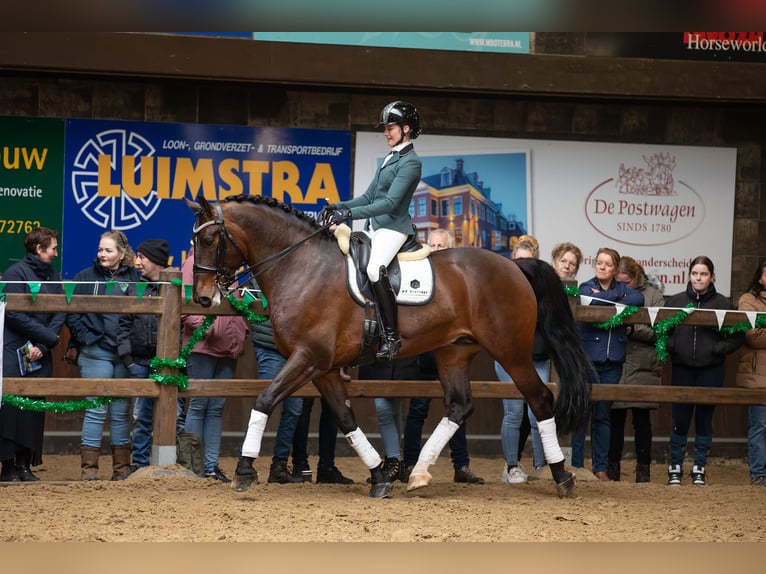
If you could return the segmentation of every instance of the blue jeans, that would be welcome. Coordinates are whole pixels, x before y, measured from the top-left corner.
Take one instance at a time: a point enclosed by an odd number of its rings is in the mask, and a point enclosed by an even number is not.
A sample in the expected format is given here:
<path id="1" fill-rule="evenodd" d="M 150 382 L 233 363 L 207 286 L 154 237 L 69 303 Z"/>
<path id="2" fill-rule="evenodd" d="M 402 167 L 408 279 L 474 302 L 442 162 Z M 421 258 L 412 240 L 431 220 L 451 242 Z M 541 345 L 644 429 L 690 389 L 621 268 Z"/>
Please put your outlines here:
<path id="1" fill-rule="evenodd" d="M 519 459 L 519 444 L 520 430 L 523 419 L 524 400 L 516 399 L 503 399 L 504 414 L 501 426 L 501 441 L 506 464 L 512 466 L 518 465 Z M 531 409 L 527 407 L 530 423 L 533 446 L 533 464 L 535 468 L 545 466 L 546 462 L 537 424 L 537 420 Z M 534 361 L 535 368 L 542 382 L 549 382 L 551 365 L 549 360 Z M 495 370 L 499 380 L 505 382 L 512 382 L 512 379 L 499 363 L 495 361 Z"/>
<path id="2" fill-rule="evenodd" d="M 82 430 L 81 445 L 85 447 L 100 448 L 105 423 L 108 412 L 110 420 L 110 441 L 112 446 L 124 446 L 130 444 L 130 399 L 120 399 L 109 404 L 85 410 Z M 115 352 L 104 349 L 96 344 L 82 347 L 78 360 L 81 376 L 85 378 L 128 378 L 128 372 Z"/>
<path id="3" fill-rule="evenodd" d="M 431 402 L 431 398 L 412 398 L 410 402 L 405 424 L 403 440 L 404 462 L 407 467 L 414 466 L 417 462 L 421 450 L 422 432 L 424 422 L 428 416 Z M 459 427 L 449 442 L 451 458 L 454 468 L 459 469 L 465 466 L 469 466 L 465 421 Z"/>
<path id="4" fill-rule="evenodd" d="M 766 476 L 766 406 L 762 405 L 752 405 L 748 407 L 748 418 L 749 422 L 748 431 L 748 452 L 749 468 L 751 479 Z"/>
<path id="5" fill-rule="evenodd" d="M 317 469 L 332 470 L 335 465 L 335 454 L 338 430 L 336 419 L 326 402 L 322 398 L 318 437 L 318 458 Z M 292 445 L 293 450 L 292 454 L 293 466 L 299 469 L 308 467 L 308 455 L 307 450 L 310 419 L 315 397 L 307 397 L 302 399 L 302 411 L 295 432 Z"/>
<path id="6" fill-rule="evenodd" d="M 225 398 L 190 397 L 184 425 L 184 431 L 198 434 L 202 438 L 204 446 L 204 469 L 206 474 L 212 474 L 218 465 L 222 431 L 222 420 Z M 191 353 L 187 363 L 188 374 L 190 378 L 203 379 L 229 379 L 234 378 L 236 367 L 236 359 L 228 357 L 217 357 L 201 353 Z"/>
<path id="7" fill-rule="evenodd" d="M 140 467 L 148 466 L 150 462 L 152 431 L 152 425 L 154 405 L 154 399 L 149 397 L 139 397 L 135 399 L 133 414 L 133 432 L 132 463 Z M 149 365 L 140 365 L 136 364 L 132 367 L 131 378 L 144 378 L 148 377 L 150 370 Z"/>
<path id="8" fill-rule="evenodd" d="M 298 397 L 287 397 L 282 402 L 282 412 L 275 439 L 273 460 L 287 460 L 290 454 L 290 450 L 298 420 L 301 414 L 303 405 L 302 399 Z M 274 379 L 287 361 L 278 351 L 255 345 L 254 349 L 258 364 L 258 375 L 260 379 Z"/>
<path id="9" fill-rule="evenodd" d="M 611 409 L 612 401 L 593 401 L 591 408 L 591 441 L 592 469 L 594 473 L 607 471 L 608 457 L 611 429 Z M 597 376 L 596 384 L 618 384 L 622 375 L 623 367 L 623 362 L 601 362 L 594 364 Z M 571 441 L 572 449 L 572 467 L 584 467 L 584 450 L 586 427 L 573 433 Z"/>
<path id="10" fill-rule="evenodd" d="M 400 458 L 401 416 L 401 406 L 402 400 L 399 398 L 375 398 L 374 402 L 386 458 Z"/>
<path id="11" fill-rule="evenodd" d="M 706 465 L 708 457 L 712 444 L 712 436 L 713 432 L 712 423 L 715 404 L 696 404 L 675 403 L 671 404 L 672 424 L 669 443 L 670 465 L 682 465 L 686 450 L 688 433 L 690 429 L 693 417 L 695 425 L 694 464 L 702 466 Z M 678 364 L 673 364 L 671 372 L 673 386 L 691 386 L 707 388 L 723 387 L 725 375 L 725 363 L 721 364 L 707 367 L 690 367 Z"/>

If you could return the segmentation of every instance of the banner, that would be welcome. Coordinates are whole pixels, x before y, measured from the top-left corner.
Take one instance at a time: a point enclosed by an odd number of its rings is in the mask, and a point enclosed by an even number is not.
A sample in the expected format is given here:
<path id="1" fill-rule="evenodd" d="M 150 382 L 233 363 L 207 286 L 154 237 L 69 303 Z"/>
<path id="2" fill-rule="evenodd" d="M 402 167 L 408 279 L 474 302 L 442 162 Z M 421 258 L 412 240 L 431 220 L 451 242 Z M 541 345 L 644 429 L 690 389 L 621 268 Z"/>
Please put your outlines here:
<path id="1" fill-rule="evenodd" d="M 588 32 L 586 36 L 585 52 L 588 56 L 626 57 L 639 58 L 752 62 L 766 62 L 766 43 L 764 39 L 764 32 L 643 32 L 631 33 L 609 32 Z"/>
<path id="2" fill-rule="evenodd" d="M 61 232 L 63 188 L 64 134 L 64 120 L 15 117 L 0 117 L 0 219 L 0 273 L 25 256 L 24 237 L 35 227 L 44 226 Z M 60 270 L 60 259 L 55 259 L 52 264 Z"/>
<path id="3" fill-rule="evenodd" d="M 195 199 L 201 193 L 207 200 L 214 201 L 241 194 L 270 196 L 305 211 L 318 211 L 325 203 L 341 201 L 350 197 L 351 134 L 345 131 L 295 129 L 69 119 L 66 123 L 66 147 L 64 224 L 67 234 L 60 248 L 63 278 L 70 278 L 94 260 L 100 235 L 111 228 L 125 232 L 134 250 L 146 238 L 164 238 L 171 247 L 171 264 L 180 267 L 188 250 L 194 218 L 183 198 Z"/>
<path id="4" fill-rule="evenodd" d="M 254 40 L 323 44 L 327 44 L 432 50 L 477 51 L 528 54 L 530 50 L 530 32 L 253 32 Z"/>
<path id="5" fill-rule="evenodd" d="M 736 166 L 736 148 L 578 142 L 422 135 L 415 142 L 415 150 L 423 160 L 422 177 L 410 210 L 420 238 L 424 240 L 429 230 L 438 227 L 448 229 L 456 239 L 456 245 L 482 247 L 508 256 L 511 240 L 527 232 L 539 240 L 542 259 L 549 261 L 554 244 L 569 241 L 580 247 L 585 257 L 576 279 L 582 282 L 593 277 L 596 253 L 600 247 L 610 247 L 639 261 L 648 273 L 656 275 L 665 285 L 665 295 L 681 292 L 688 281 L 688 263 L 697 255 L 707 255 L 715 262 L 717 290 L 728 295 L 730 288 Z M 354 188 L 359 193 L 365 190 L 387 150 L 380 134 L 364 132 L 356 135 Z"/>
<path id="6" fill-rule="evenodd" d="M 4 328 L 5 314 L 6 302 L 1 300 L 0 301 L 0 349 L 4 349 Z M 3 372 L 3 357 L 4 353 L 0 353 L 0 407 L 2 404 Z"/>

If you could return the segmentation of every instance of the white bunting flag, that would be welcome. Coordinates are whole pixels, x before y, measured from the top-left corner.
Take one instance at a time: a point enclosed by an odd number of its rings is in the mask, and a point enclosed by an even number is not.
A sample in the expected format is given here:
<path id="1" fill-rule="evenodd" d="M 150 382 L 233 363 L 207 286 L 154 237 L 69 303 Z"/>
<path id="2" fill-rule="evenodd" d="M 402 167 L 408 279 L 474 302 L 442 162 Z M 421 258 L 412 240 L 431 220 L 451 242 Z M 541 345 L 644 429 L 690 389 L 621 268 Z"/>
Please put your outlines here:
<path id="1" fill-rule="evenodd" d="M 650 325 L 653 327 L 655 323 L 658 312 L 661 308 L 662 307 L 647 307 L 647 311 L 649 316 L 650 321 Z"/>
<path id="2" fill-rule="evenodd" d="M 723 323 L 726 316 L 727 312 L 726 310 L 714 310 L 717 319 L 719 330 L 723 325 Z"/>
<path id="3" fill-rule="evenodd" d="M 758 313 L 755 311 L 746 311 L 745 313 L 752 328 L 755 328 L 755 325 Z"/>
<path id="4" fill-rule="evenodd" d="M 582 295 L 580 295 L 581 304 L 584 305 L 590 305 L 593 299 L 593 298 L 588 296 Z"/>

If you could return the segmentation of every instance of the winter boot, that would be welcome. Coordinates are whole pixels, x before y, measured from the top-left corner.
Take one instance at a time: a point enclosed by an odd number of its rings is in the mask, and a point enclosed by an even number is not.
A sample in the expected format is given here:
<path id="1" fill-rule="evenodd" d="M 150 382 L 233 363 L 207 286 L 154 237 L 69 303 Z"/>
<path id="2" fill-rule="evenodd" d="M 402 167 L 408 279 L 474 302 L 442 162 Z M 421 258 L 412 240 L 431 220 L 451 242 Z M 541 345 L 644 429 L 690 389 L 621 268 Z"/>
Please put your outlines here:
<path id="1" fill-rule="evenodd" d="M 30 465 L 32 453 L 30 449 L 24 449 L 24 450 L 16 452 L 16 460 L 15 458 L 16 471 L 19 477 L 22 482 L 35 482 L 40 481 L 40 478 L 35 475 L 31 472 Z"/>
<path id="2" fill-rule="evenodd" d="M 289 484 L 303 483 L 303 478 L 293 476 L 292 470 L 288 465 L 286 459 L 277 459 L 272 461 L 268 479 L 268 483 Z"/>
<path id="3" fill-rule="evenodd" d="M 370 283 L 374 296 L 375 302 L 382 325 L 381 326 L 385 340 L 379 349 L 376 355 L 377 359 L 387 359 L 392 360 L 400 350 L 401 344 L 401 340 L 398 330 L 398 325 L 397 306 L 395 294 L 390 284 L 385 266 L 381 266 L 379 281 Z"/>
<path id="4" fill-rule="evenodd" d="M 98 480 L 98 465 L 100 453 L 100 448 L 83 446 L 81 449 L 81 480 L 88 481 L 93 481 Z"/>
<path id="5" fill-rule="evenodd" d="M 112 446 L 113 473 L 111 479 L 113 481 L 120 481 L 125 479 L 130 473 L 130 469 L 131 445 L 125 445 L 123 446 Z"/>
<path id="6" fill-rule="evenodd" d="M 636 476 L 635 483 L 646 483 L 650 482 L 650 464 L 645 464 L 637 463 L 636 468 Z"/>
<path id="7" fill-rule="evenodd" d="M 16 470 L 15 462 L 13 458 L 4 460 L 0 463 L 2 465 L 2 469 L 0 472 L 0 482 L 19 482 L 21 481 Z"/>
<path id="8" fill-rule="evenodd" d="M 620 462 L 613 463 L 609 461 L 606 472 L 609 480 L 614 481 L 620 481 L 621 467 Z"/>

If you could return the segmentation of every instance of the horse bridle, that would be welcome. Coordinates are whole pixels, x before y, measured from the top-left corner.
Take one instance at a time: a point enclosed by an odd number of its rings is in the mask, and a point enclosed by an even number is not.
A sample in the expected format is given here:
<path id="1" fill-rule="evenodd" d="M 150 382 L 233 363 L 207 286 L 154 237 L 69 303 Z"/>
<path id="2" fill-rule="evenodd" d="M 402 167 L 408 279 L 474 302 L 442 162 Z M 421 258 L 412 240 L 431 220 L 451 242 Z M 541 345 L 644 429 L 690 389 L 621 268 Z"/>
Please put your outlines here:
<path id="1" fill-rule="evenodd" d="M 226 265 L 226 247 L 227 243 L 231 243 L 243 261 L 247 261 L 244 254 L 232 235 L 226 228 L 221 208 L 218 204 L 215 204 L 216 214 L 216 218 L 201 224 L 193 226 L 193 238 L 195 254 L 199 251 L 197 245 L 199 233 L 204 229 L 212 225 L 218 225 L 219 240 L 216 250 L 216 258 L 215 267 L 207 265 L 197 264 L 196 254 L 193 269 L 193 273 L 204 273 L 216 275 L 215 283 L 224 296 L 226 295 L 228 287 L 237 280 L 237 275 L 233 272 L 228 271 Z"/>
<path id="2" fill-rule="evenodd" d="M 226 271 L 226 243 L 229 242 L 233 245 L 243 262 L 247 262 L 245 255 L 231 234 L 226 228 L 220 205 L 215 204 L 216 218 L 192 227 L 195 255 L 198 251 L 197 246 L 199 232 L 209 226 L 214 225 L 219 225 L 219 240 L 216 251 L 216 267 L 198 264 L 196 256 L 193 268 L 193 272 L 207 273 L 216 275 L 215 283 L 223 295 L 227 294 L 228 287 L 239 279 L 248 275 L 255 277 L 272 268 L 281 260 L 294 251 L 304 243 L 330 227 L 331 223 L 324 224 L 318 229 L 296 243 L 278 252 L 247 267 L 238 274 Z M 271 264 L 256 272 L 252 271 L 256 268 L 267 263 Z"/>

